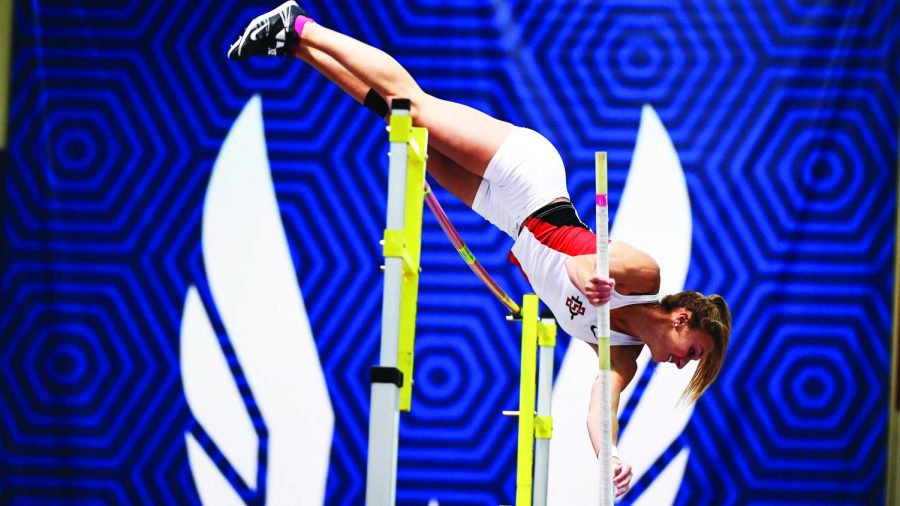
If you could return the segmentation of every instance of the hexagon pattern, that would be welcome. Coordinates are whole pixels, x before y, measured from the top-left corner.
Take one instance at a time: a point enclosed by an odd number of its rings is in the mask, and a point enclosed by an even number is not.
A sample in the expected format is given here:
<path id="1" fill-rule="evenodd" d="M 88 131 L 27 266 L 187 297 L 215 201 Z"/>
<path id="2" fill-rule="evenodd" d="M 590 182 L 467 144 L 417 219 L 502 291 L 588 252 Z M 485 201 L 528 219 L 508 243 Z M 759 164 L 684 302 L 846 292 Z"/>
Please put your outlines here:
<path id="1" fill-rule="evenodd" d="M 725 371 L 700 402 L 686 431 L 622 502 L 632 504 L 684 446 L 692 449 L 677 504 L 877 504 L 883 501 L 888 366 L 900 107 L 900 1 L 723 2 L 718 0 L 573 2 L 560 0 L 355 2 L 340 0 L 305 5 L 316 20 L 383 48 L 403 63 L 429 92 L 542 132 L 557 146 L 568 165 L 569 189 L 581 216 L 593 216 L 593 151 L 609 151 L 612 219 L 629 167 L 642 105 L 650 102 L 665 123 L 687 174 L 695 222 L 693 258 L 686 286 L 725 295 L 734 312 L 734 333 Z M 380 246 L 385 213 L 387 137 L 382 124 L 301 62 L 264 59 L 235 63 L 224 58 L 227 46 L 249 20 L 272 4 L 198 1 L 194 2 L 15 2 L 8 150 L 2 153 L 0 282 L 0 504 L 194 504 L 200 501 L 188 467 L 184 430 L 192 431 L 204 447 L 213 446 L 187 408 L 178 371 L 178 332 L 185 293 L 192 284 L 209 300 L 199 241 L 202 205 L 213 162 L 229 128 L 251 95 L 261 93 L 273 181 L 336 418 L 325 503 L 363 504 L 370 368 L 375 363 L 381 303 Z M 503 308 L 479 285 L 426 211 L 413 411 L 401 417 L 398 504 L 509 504 L 514 496 L 515 424 L 499 415 L 517 404 L 518 330 L 503 320 Z M 518 298 L 529 287 L 506 259 L 509 240 L 438 188 L 438 196 L 470 247 L 509 292 Z M 248 502 L 263 502 L 262 491 L 237 490 Z M 558 359 L 569 339 L 561 335 Z"/>

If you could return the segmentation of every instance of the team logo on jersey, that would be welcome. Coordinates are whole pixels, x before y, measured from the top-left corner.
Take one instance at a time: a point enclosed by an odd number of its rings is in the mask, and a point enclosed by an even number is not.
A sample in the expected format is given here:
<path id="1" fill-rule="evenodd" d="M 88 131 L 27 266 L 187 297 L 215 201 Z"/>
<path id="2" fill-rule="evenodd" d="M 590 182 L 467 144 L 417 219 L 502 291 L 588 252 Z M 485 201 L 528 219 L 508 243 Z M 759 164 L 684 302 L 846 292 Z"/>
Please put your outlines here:
<path id="1" fill-rule="evenodd" d="M 566 306 L 568 307 L 570 314 L 570 318 L 573 319 L 577 316 L 584 316 L 586 309 L 583 303 L 577 295 L 571 296 L 566 299 Z"/>

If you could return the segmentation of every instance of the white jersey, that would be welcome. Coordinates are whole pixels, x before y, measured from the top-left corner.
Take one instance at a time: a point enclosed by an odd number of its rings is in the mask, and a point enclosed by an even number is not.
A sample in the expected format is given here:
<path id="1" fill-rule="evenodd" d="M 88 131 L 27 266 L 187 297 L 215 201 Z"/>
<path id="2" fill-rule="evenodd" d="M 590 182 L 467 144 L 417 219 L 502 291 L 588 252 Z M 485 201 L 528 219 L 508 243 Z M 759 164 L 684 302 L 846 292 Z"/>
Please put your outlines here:
<path id="1" fill-rule="evenodd" d="M 596 251 L 595 236 L 581 221 L 568 199 L 563 161 L 551 143 L 535 131 L 515 126 L 511 130 L 484 172 L 483 178 L 472 204 L 474 210 L 516 240 L 511 253 L 511 261 L 519 264 L 539 298 L 551 309 L 562 329 L 573 337 L 592 343 L 597 343 L 592 327 L 596 327 L 595 313 L 581 292 L 570 282 L 565 266 L 565 260 L 574 255 L 592 254 Z M 610 305 L 611 309 L 628 305 L 658 301 L 658 295 L 625 296 L 614 293 Z M 611 332 L 611 345 L 630 345 L 643 344 L 639 339 L 617 332 Z"/>
<path id="2" fill-rule="evenodd" d="M 571 282 L 565 266 L 566 260 L 572 256 L 596 252 L 595 235 L 583 225 L 557 225 L 550 221 L 558 221 L 561 213 L 571 212 L 560 207 L 554 210 L 548 221 L 543 220 L 539 212 L 527 220 L 511 251 L 511 261 L 519 264 L 539 298 L 552 311 L 560 327 L 571 336 L 592 344 L 596 344 L 596 311 L 587 301 L 583 293 Z M 643 295 L 622 295 L 614 290 L 610 302 L 610 310 L 630 305 L 658 302 L 659 294 Z M 610 344 L 616 346 L 645 344 L 641 340 L 621 332 L 611 331 Z"/>

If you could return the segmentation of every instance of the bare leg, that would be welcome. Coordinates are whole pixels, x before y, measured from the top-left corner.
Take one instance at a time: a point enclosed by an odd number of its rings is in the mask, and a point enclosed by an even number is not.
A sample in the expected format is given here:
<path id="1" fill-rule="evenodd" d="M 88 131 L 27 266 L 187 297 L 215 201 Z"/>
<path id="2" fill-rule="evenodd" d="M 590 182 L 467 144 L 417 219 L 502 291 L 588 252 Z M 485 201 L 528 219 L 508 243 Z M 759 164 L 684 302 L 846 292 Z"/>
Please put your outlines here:
<path id="1" fill-rule="evenodd" d="M 347 69 L 335 60 L 323 52 L 309 47 L 301 45 L 292 49 L 294 56 L 302 60 L 311 66 L 330 81 L 335 84 L 352 98 L 362 104 L 366 95 L 371 87 L 357 78 Z"/>
<path id="2" fill-rule="evenodd" d="M 429 146 L 428 151 L 427 172 L 444 188 L 471 208 L 476 194 L 482 182 L 483 178 L 466 170 L 435 148 Z"/>
<path id="3" fill-rule="evenodd" d="M 394 97 L 410 98 L 413 105 L 412 115 L 416 124 L 428 128 L 430 141 L 437 150 L 463 168 L 476 176 L 482 176 L 488 164 L 512 128 L 510 124 L 491 117 L 470 107 L 436 98 L 424 92 L 406 70 L 392 57 L 380 50 L 340 33 L 317 24 L 308 23 L 302 31 L 301 46 L 321 51 L 332 58 L 364 84 L 374 89 L 389 102 Z"/>
<path id="4" fill-rule="evenodd" d="M 429 145 L 427 169 L 439 184 L 470 207 L 482 180 L 480 176 L 468 171 L 433 147 Z M 294 49 L 294 55 L 309 64 L 358 102 L 362 104 L 371 87 L 359 79 L 336 60 L 323 52 L 305 45 L 301 46 Z"/>

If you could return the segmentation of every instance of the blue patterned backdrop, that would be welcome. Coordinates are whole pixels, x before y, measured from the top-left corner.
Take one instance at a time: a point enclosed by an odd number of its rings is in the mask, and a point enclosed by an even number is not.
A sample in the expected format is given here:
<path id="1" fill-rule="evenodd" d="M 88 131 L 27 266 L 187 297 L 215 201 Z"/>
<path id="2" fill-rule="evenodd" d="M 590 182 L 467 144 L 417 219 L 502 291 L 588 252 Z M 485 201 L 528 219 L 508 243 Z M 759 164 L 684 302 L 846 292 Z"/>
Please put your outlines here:
<path id="1" fill-rule="evenodd" d="M 591 216 L 594 150 L 609 151 L 613 212 L 625 181 L 643 104 L 651 103 L 668 129 L 685 171 L 693 205 L 694 245 L 687 287 L 724 294 L 735 314 L 733 342 L 722 377 L 699 403 L 683 439 L 693 448 L 677 504 L 880 504 L 884 485 L 900 97 L 900 3 L 893 1 L 672 2 L 468 1 L 353 2 L 340 0 L 307 4 L 315 19 L 386 50 L 408 67 L 427 91 L 543 132 L 559 149 L 568 167 L 569 187 L 580 214 Z M 250 18 L 272 5 L 259 2 L 61 2 L 15 1 L 9 149 L 2 153 L 0 280 L 0 502 L 6 504 L 188 504 L 200 501 L 187 460 L 184 434 L 197 428 L 182 391 L 178 344 L 185 293 L 191 284 L 210 298 L 200 241 L 203 201 L 214 162 L 230 126 L 254 93 L 262 97 L 266 141 L 279 209 L 336 415 L 325 503 L 363 503 L 370 367 L 376 360 L 381 282 L 379 240 L 384 227 L 387 143 L 382 124 L 301 62 L 283 60 L 227 61 L 224 51 Z M 495 504 L 512 501 L 514 487 L 514 425 L 497 419 L 498 411 L 516 405 L 517 340 L 502 311 L 462 263 L 426 210 L 414 410 L 402 419 L 398 479 L 399 504 Z M 437 194 L 476 255 L 515 297 L 528 288 L 506 257 L 511 241 L 443 192 Z M 237 487 L 248 503 L 261 503 L 266 491 Z"/>

